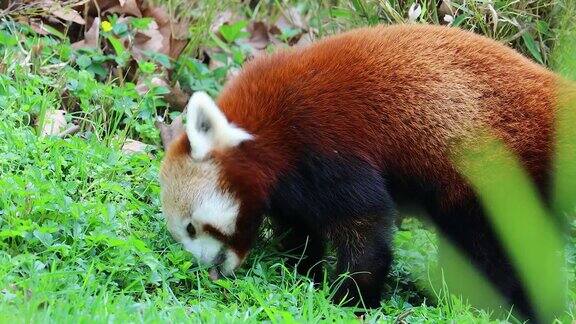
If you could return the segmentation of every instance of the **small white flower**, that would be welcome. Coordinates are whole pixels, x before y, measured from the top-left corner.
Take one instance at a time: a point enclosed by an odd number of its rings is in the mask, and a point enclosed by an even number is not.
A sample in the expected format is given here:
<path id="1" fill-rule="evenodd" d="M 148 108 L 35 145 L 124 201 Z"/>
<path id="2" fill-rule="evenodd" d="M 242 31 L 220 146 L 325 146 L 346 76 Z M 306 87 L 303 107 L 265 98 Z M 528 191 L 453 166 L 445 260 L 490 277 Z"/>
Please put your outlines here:
<path id="1" fill-rule="evenodd" d="M 454 20 L 454 17 L 451 15 L 446 14 L 443 18 L 444 21 L 449 24 L 452 24 Z"/>
<path id="2" fill-rule="evenodd" d="M 410 7 L 408 13 L 408 21 L 411 22 L 416 22 L 417 18 L 418 19 L 422 12 L 422 10 L 421 6 L 417 3 L 415 1 Z"/>

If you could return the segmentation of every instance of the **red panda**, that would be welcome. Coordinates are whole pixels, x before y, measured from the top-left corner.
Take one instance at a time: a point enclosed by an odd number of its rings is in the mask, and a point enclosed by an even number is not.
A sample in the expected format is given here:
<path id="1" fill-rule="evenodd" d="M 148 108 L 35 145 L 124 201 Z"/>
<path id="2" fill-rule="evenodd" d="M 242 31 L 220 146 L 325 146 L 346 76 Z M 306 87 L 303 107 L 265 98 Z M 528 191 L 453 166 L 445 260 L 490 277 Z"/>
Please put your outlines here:
<path id="1" fill-rule="evenodd" d="M 347 295 L 351 304 L 361 300 L 369 307 L 379 306 L 384 282 L 392 261 L 391 238 L 397 204 L 407 200 L 422 205 L 432 222 L 470 258 L 513 304 L 528 313 L 530 306 L 520 282 L 471 187 L 456 169 L 451 158 L 451 141 L 473 137 L 478 127 L 487 127 L 518 156 L 545 198 L 548 192 L 553 142 L 555 92 L 561 78 L 496 41 L 456 28 L 416 25 L 364 28 L 325 38 L 307 46 L 281 50 L 252 60 L 228 83 L 215 102 L 203 92 L 194 93 L 187 105 L 186 131 L 174 139 L 167 150 L 160 172 L 163 210 L 172 235 L 200 260 L 218 267 L 224 273 L 231 273 L 246 258 L 265 215 L 269 216 L 279 233 L 286 233 L 281 246 L 305 257 L 297 266 L 302 273 L 318 274 L 317 264 L 324 255 L 326 243 L 331 241 L 338 255 L 337 272 L 357 273 L 339 288 L 336 299 Z"/>

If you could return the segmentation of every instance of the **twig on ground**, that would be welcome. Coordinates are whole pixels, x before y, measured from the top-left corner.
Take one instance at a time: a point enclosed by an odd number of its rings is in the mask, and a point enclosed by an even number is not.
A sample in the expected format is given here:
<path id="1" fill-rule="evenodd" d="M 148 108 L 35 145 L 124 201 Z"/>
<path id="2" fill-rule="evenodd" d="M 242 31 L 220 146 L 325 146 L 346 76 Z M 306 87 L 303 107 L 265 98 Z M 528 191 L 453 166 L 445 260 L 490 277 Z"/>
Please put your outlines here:
<path id="1" fill-rule="evenodd" d="M 76 125 L 74 125 L 72 126 L 58 134 L 58 137 L 63 138 L 70 136 L 76 133 L 80 130 L 80 126 Z"/>

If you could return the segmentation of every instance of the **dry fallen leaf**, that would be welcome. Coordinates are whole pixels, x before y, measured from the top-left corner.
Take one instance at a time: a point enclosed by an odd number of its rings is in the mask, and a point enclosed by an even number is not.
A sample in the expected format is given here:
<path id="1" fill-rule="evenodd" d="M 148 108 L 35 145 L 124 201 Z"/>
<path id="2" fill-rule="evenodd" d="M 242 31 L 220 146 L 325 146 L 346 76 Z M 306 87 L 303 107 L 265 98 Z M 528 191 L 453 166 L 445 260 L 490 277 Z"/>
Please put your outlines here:
<path id="1" fill-rule="evenodd" d="M 46 112 L 44 118 L 44 123 L 41 132 L 43 136 L 51 135 L 55 135 L 59 134 L 66 129 L 67 123 L 65 117 L 66 112 L 63 110 L 50 110 Z"/>
<path id="2" fill-rule="evenodd" d="M 95 17 L 91 25 L 85 32 L 85 38 L 71 45 L 76 49 L 83 48 L 99 48 L 99 41 L 100 21 L 100 17 Z"/>
<path id="3" fill-rule="evenodd" d="M 182 20 L 183 21 L 171 22 L 171 29 L 173 38 L 183 40 L 183 39 L 187 39 L 189 36 L 189 28 L 190 26 L 188 21 Z"/>
<path id="4" fill-rule="evenodd" d="M 87 3 L 88 9 L 88 14 L 91 16 L 98 16 L 102 13 L 106 12 L 111 8 L 119 5 L 120 4 L 119 0 L 91 0 Z M 81 7 L 77 7 L 78 10 L 82 10 Z"/>
<path id="5" fill-rule="evenodd" d="M 100 23 L 100 19 L 99 17 L 95 17 L 90 28 L 85 32 L 85 39 L 86 46 L 95 48 L 99 47 L 99 39 Z"/>
<path id="6" fill-rule="evenodd" d="M 134 42 L 132 47 L 134 56 L 137 61 L 143 58 L 142 52 L 149 51 L 158 52 L 162 53 L 165 45 L 164 42 L 164 37 L 158 29 L 158 25 L 155 20 L 149 24 L 148 29 L 137 32 L 134 38 Z"/>
<path id="7" fill-rule="evenodd" d="M 74 22 L 78 24 L 84 25 L 85 21 L 80 14 L 80 13 L 73 9 L 68 7 L 63 7 L 59 5 L 61 4 L 54 4 L 49 10 L 51 14 L 63 20 L 71 22 Z"/>
<path id="8" fill-rule="evenodd" d="M 139 79 L 136 86 L 136 90 L 138 94 L 143 95 L 149 91 L 149 88 L 145 81 Z M 151 86 L 152 85 L 157 86 L 169 87 L 168 83 L 163 79 L 159 77 L 152 77 L 150 81 Z"/>
<path id="9" fill-rule="evenodd" d="M 282 30 L 290 28 L 298 28 L 303 30 L 307 30 L 308 26 L 299 10 L 295 7 L 291 7 L 285 10 L 284 9 L 282 16 L 276 21 L 276 26 Z"/>
<path id="10" fill-rule="evenodd" d="M 30 19 L 29 24 L 30 27 L 37 33 L 41 35 L 49 35 L 49 33 L 44 26 L 44 23 L 39 19 Z"/>
<path id="11" fill-rule="evenodd" d="M 121 149 L 122 152 L 128 154 L 133 154 L 137 153 L 146 152 L 146 150 L 149 145 L 146 144 L 136 140 L 130 139 L 126 139 Z"/>
<path id="12" fill-rule="evenodd" d="M 234 20 L 235 16 L 235 15 L 232 11 L 228 10 L 220 12 L 219 12 L 214 19 L 213 22 L 210 27 L 210 31 L 215 34 L 217 34 L 221 26 L 225 24 L 230 23 Z"/>
<path id="13" fill-rule="evenodd" d="M 175 59 L 179 57 L 179 56 L 185 48 L 188 43 L 189 37 L 189 22 L 185 21 L 180 21 L 178 22 L 173 22 L 168 25 L 170 28 L 171 34 L 168 54 L 171 58 Z M 160 31 L 163 32 L 165 27 L 161 27 Z"/>
<path id="14" fill-rule="evenodd" d="M 168 54 L 170 58 L 176 60 L 184 50 L 188 44 L 188 40 L 182 40 L 174 38 L 170 39 L 170 50 Z"/>
<path id="15" fill-rule="evenodd" d="M 295 46 L 304 46 L 309 44 L 313 42 L 314 41 L 314 37 L 311 31 L 307 33 L 303 34 L 300 38 L 294 45 Z"/>
<path id="16" fill-rule="evenodd" d="M 175 82 L 177 83 L 169 90 L 171 90 L 169 94 L 165 95 L 164 99 L 169 103 L 172 109 L 170 110 L 178 110 L 183 111 L 188 103 L 190 96 L 191 95 L 182 90 L 179 82 Z"/>
<path id="17" fill-rule="evenodd" d="M 107 12 L 109 12 L 121 14 L 126 14 L 132 16 L 138 17 L 142 17 L 142 13 L 138 4 L 136 0 L 121 0 L 120 2 L 119 0 L 119 5 L 111 7 L 112 8 L 107 9 Z"/>
<path id="18" fill-rule="evenodd" d="M 170 57 L 174 58 L 177 56 L 172 56 L 172 27 L 171 23 L 172 19 L 165 8 L 161 6 L 154 6 L 150 4 L 143 10 L 143 14 L 148 17 L 152 17 L 156 24 L 158 32 L 162 37 L 161 41 L 160 48 L 158 52 L 166 55 L 170 55 Z M 175 46 L 178 44 L 174 44 Z M 176 53 L 179 54 L 180 52 Z"/>
<path id="19" fill-rule="evenodd" d="M 454 16 L 454 12 L 452 9 L 452 5 L 451 0 L 441 0 L 440 5 L 438 9 L 438 13 L 440 17 L 444 17 L 447 15 Z"/>
<path id="20" fill-rule="evenodd" d="M 270 36 L 268 31 L 268 27 L 265 22 L 259 21 L 252 21 L 247 28 L 248 33 L 250 33 L 249 39 L 245 43 L 258 50 L 262 50 L 266 48 L 270 42 Z"/>
<path id="21" fill-rule="evenodd" d="M 170 24 L 171 18 L 168 12 L 164 8 L 160 6 L 156 6 L 148 5 L 145 9 L 144 7 L 143 14 L 147 17 L 151 17 L 157 22 L 159 26 L 162 26 L 166 24 Z"/>

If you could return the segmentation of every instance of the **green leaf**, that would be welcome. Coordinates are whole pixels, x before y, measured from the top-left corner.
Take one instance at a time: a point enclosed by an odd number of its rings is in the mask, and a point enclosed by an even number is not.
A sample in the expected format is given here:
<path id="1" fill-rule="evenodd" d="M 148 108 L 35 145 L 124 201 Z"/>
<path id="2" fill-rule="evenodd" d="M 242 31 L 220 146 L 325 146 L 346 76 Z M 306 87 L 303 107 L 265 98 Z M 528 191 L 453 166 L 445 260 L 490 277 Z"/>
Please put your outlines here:
<path id="1" fill-rule="evenodd" d="M 454 19 L 452 25 L 454 27 L 460 26 L 468 17 L 466 14 L 461 14 L 454 17 Z"/>
<path id="2" fill-rule="evenodd" d="M 122 56 L 125 52 L 124 46 L 123 45 L 120 40 L 112 36 L 109 36 L 108 39 L 114 49 L 117 56 Z"/>
<path id="3" fill-rule="evenodd" d="M 525 33 L 521 35 L 525 45 L 534 59 L 536 59 L 540 64 L 544 64 L 540 51 L 539 47 L 536 44 L 533 38 L 529 33 L 525 32 Z"/>
<path id="4" fill-rule="evenodd" d="M 0 44 L 8 47 L 13 46 L 15 46 L 18 42 L 17 38 L 13 35 L 6 32 L 2 30 L 0 30 Z"/>
<path id="5" fill-rule="evenodd" d="M 349 10 L 341 8 L 331 8 L 330 11 L 331 16 L 334 18 L 343 18 L 350 19 L 354 16 L 353 15 Z"/>
<path id="6" fill-rule="evenodd" d="M 150 59 L 159 63 L 164 67 L 170 69 L 172 68 L 170 57 L 164 54 L 155 52 L 147 50 L 143 52 L 144 55 Z"/>
<path id="7" fill-rule="evenodd" d="M 83 69 L 85 69 L 89 66 L 90 66 L 92 62 L 91 58 L 86 55 L 80 55 L 76 60 L 77 65 Z"/>
<path id="8" fill-rule="evenodd" d="M 45 30 L 51 34 L 63 40 L 67 38 L 66 35 L 65 35 L 53 27 L 47 24 L 43 24 L 42 27 Z"/>
<path id="9" fill-rule="evenodd" d="M 115 34 L 120 36 L 128 31 L 128 27 L 126 23 L 115 23 L 113 27 L 113 31 Z"/>
<path id="10" fill-rule="evenodd" d="M 514 154 L 508 151 L 504 143 L 487 133 L 477 135 L 478 141 L 461 149 L 460 154 L 455 160 L 460 171 L 469 181 L 481 199 L 481 203 L 487 211 L 487 215 L 527 289 L 528 294 L 539 318 L 543 322 L 552 322 L 554 318 L 562 313 L 565 305 L 566 287 L 562 253 L 563 247 L 562 234 L 558 230 L 557 224 L 553 222 L 552 215 L 548 212 L 530 178 Z"/>
<path id="11" fill-rule="evenodd" d="M 85 69 L 97 75 L 101 78 L 105 78 L 108 74 L 108 70 L 103 67 L 102 64 L 96 63 L 97 64 L 94 63 L 92 64 Z"/>
<path id="12" fill-rule="evenodd" d="M 156 66 L 154 63 L 145 61 L 140 61 L 139 63 L 138 61 L 139 70 L 143 73 L 148 74 L 152 74 L 156 70 Z"/>
<path id="13" fill-rule="evenodd" d="M 536 28 L 538 32 L 542 35 L 548 35 L 550 31 L 549 25 L 546 21 L 540 20 L 538 20 L 536 24 Z"/>
<path id="14" fill-rule="evenodd" d="M 113 36 L 108 36 L 107 38 L 110 43 L 114 49 L 116 54 L 116 58 L 115 59 L 117 63 L 121 66 L 122 66 L 127 62 L 130 55 L 125 49 L 121 41 L 115 37 Z"/>
<path id="15" fill-rule="evenodd" d="M 131 17 L 129 21 L 130 25 L 135 29 L 140 30 L 144 30 L 148 29 L 149 26 L 152 21 L 152 18 L 148 17 L 139 18 Z"/>
<path id="16" fill-rule="evenodd" d="M 219 30 L 220 33 L 227 42 L 230 43 L 234 42 L 235 40 L 249 36 L 248 33 L 242 31 L 248 24 L 248 22 L 244 20 L 241 20 L 233 24 L 226 24 L 221 26 Z"/>

